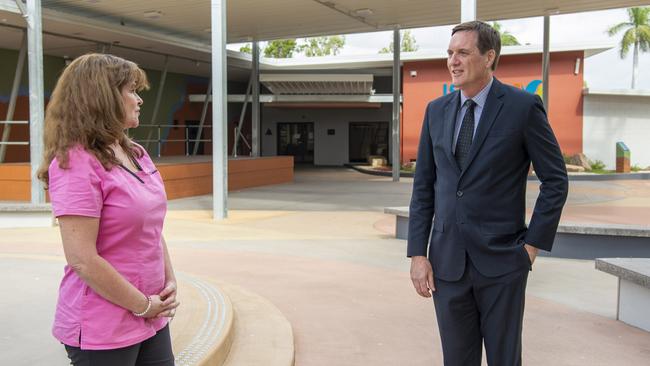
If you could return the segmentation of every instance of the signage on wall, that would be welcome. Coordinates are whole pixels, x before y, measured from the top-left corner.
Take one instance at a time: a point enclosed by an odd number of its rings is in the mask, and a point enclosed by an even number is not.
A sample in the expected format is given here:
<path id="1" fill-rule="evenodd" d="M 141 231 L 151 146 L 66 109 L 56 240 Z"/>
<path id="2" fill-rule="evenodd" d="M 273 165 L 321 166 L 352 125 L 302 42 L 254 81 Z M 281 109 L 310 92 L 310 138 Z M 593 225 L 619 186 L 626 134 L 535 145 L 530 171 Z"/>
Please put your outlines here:
<path id="1" fill-rule="evenodd" d="M 525 86 L 521 83 L 515 83 L 511 85 L 522 89 L 530 93 L 539 95 L 541 98 L 542 94 L 542 80 L 536 79 L 530 82 Z M 456 87 L 452 84 L 443 83 L 443 95 L 454 92 Z"/>

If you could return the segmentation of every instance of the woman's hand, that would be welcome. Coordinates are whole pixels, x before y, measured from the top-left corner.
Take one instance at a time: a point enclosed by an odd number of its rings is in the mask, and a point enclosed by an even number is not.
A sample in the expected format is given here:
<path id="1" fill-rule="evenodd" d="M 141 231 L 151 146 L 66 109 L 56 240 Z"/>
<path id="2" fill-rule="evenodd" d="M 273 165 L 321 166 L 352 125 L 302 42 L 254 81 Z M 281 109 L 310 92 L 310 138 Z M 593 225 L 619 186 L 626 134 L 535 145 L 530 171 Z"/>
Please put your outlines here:
<path id="1" fill-rule="evenodd" d="M 144 318 L 152 318 L 154 317 L 164 309 L 162 303 L 163 305 L 163 300 L 161 299 L 159 295 L 152 295 L 148 297 L 151 301 L 151 305 L 146 313 L 141 316 Z"/>
<path id="2" fill-rule="evenodd" d="M 163 310 L 156 315 L 156 318 L 165 317 L 169 317 L 173 318 L 175 314 L 177 308 L 180 304 L 176 299 L 177 291 L 177 287 L 176 282 L 173 280 L 167 282 L 164 289 L 162 290 L 158 296 L 163 300 L 162 306 Z"/>
<path id="3" fill-rule="evenodd" d="M 148 297 L 151 299 L 151 305 L 149 309 L 142 317 L 145 318 L 158 318 L 162 316 L 170 316 L 168 315 L 162 315 L 174 310 L 179 304 L 177 302 L 169 304 L 167 300 L 163 300 L 160 295 L 152 295 Z"/>

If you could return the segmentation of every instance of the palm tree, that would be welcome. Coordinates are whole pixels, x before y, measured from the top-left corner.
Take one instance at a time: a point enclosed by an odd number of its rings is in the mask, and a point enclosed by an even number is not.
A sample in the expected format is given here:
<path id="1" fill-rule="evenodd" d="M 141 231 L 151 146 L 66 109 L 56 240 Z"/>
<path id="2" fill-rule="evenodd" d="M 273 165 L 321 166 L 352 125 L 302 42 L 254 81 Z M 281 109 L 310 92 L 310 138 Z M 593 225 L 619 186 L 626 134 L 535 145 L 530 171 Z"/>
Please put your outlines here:
<path id="1" fill-rule="evenodd" d="M 492 23 L 492 27 L 499 33 L 501 40 L 501 45 L 503 46 L 520 45 L 519 41 L 518 41 L 514 35 L 513 35 L 508 31 L 501 31 L 501 24 L 496 21 Z"/>
<path id="2" fill-rule="evenodd" d="M 607 32 L 611 37 L 622 30 L 626 30 L 621 40 L 621 46 L 620 55 L 621 59 L 625 58 L 631 45 L 634 45 L 633 62 L 633 70 L 631 86 L 633 90 L 636 85 L 636 80 L 638 76 L 638 56 L 639 50 L 647 53 L 650 48 L 650 7 L 644 7 L 640 8 L 631 8 L 627 9 L 628 13 L 629 21 L 617 24 L 609 28 Z"/>

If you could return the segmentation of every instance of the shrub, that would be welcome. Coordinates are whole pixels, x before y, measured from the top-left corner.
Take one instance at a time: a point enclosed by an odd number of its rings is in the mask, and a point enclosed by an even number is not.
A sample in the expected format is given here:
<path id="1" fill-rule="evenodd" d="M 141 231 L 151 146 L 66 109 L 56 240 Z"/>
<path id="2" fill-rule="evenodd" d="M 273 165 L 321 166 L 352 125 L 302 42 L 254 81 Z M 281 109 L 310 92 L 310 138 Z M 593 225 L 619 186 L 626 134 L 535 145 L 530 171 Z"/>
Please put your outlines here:
<path id="1" fill-rule="evenodd" d="M 600 171 L 604 170 L 605 166 L 605 164 L 600 160 L 590 161 L 591 170 L 594 171 Z"/>

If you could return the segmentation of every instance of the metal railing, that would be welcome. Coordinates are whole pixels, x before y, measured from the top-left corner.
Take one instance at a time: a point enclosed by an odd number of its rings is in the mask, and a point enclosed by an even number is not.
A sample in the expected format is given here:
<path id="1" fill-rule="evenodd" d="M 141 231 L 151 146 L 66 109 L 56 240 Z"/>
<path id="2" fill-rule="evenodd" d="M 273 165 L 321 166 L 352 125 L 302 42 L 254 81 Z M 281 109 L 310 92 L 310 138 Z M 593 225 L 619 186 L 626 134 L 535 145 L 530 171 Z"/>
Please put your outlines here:
<path id="1" fill-rule="evenodd" d="M 9 136 L 5 129 L 11 125 L 28 125 L 30 121 L 0 121 L 0 125 L 7 125 L 3 131 L 3 138 L 1 142 L 0 140 L 0 145 L 29 145 L 29 141 L 7 141 Z M 6 133 L 6 138 L 5 136 Z"/>
<path id="2" fill-rule="evenodd" d="M 203 142 L 212 142 L 211 138 L 204 139 L 196 138 L 190 138 L 190 132 L 198 133 L 200 125 L 157 125 L 143 124 L 138 126 L 138 130 L 146 130 L 154 129 L 156 132 L 156 139 L 141 139 L 133 137 L 134 131 L 127 130 L 127 135 L 137 142 L 145 146 L 152 142 L 156 143 L 156 156 L 161 157 L 162 143 L 170 143 L 183 142 L 186 156 L 192 155 L 193 151 L 194 145 Z M 180 139 L 162 139 L 162 129 L 175 129 L 180 128 L 184 129 L 184 138 Z M 4 151 L 7 146 L 16 145 L 27 146 L 31 143 L 28 141 L 8 141 L 9 135 L 8 133 L 3 132 L 3 138 L 0 142 L 0 151 Z M 5 125 L 4 131 L 12 125 L 28 125 L 30 121 L 0 121 L 0 125 Z M 212 125 L 204 125 L 201 129 L 211 129 Z M 147 135 L 147 132 L 138 134 Z M 195 131 L 190 130 L 195 129 Z"/>
<path id="3" fill-rule="evenodd" d="M 0 140 L 0 163 L 4 163 L 8 146 L 29 146 L 29 141 L 9 141 L 11 130 L 12 125 L 28 125 L 30 121 L 0 121 L 0 125 L 2 125 L 3 129 L 2 136 Z"/>
<path id="4" fill-rule="evenodd" d="M 140 139 L 132 136 L 134 131 L 128 130 L 127 135 L 137 142 L 144 146 L 145 146 L 152 142 L 156 143 L 156 153 L 157 157 L 161 157 L 162 143 L 179 142 L 184 142 L 185 156 L 193 155 L 193 151 L 190 150 L 197 144 L 203 142 L 212 142 L 212 138 L 204 139 L 196 138 L 190 139 L 190 129 L 196 129 L 195 134 L 199 132 L 200 126 L 198 125 L 162 125 L 140 124 L 137 130 L 139 131 L 143 130 L 147 131 L 142 135 L 148 136 L 148 131 L 152 129 L 156 131 L 156 139 L 146 139 L 148 138 Z M 162 129 L 168 129 L 184 128 L 184 139 L 162 139 Z M 212 125 L 204 125 L 201 129 L 211 129 Z M 193 145 L 190 147 L 190 142 Z"/>

